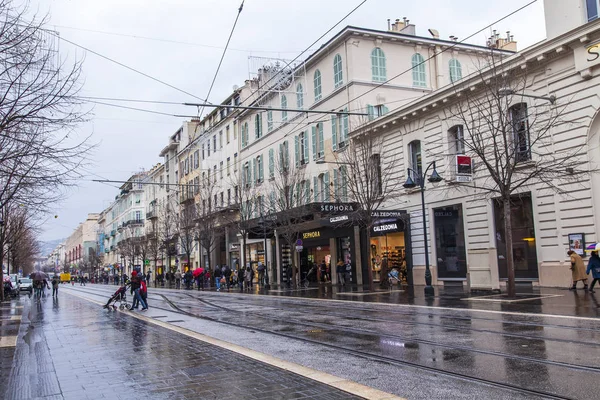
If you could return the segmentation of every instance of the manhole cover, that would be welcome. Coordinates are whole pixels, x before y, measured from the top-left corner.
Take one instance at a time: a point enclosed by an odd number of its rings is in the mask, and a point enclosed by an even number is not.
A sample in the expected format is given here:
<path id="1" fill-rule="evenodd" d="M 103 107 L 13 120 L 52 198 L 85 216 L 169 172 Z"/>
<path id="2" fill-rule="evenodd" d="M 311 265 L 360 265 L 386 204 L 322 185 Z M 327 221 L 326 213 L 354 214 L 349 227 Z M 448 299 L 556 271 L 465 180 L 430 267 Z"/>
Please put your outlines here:
<path id="1" fill-rule="evenodd" d="M 221 371 L 219 368 L 211 366 L 197 366 L 199 367 L 194 367 L 188 368 L 183 370 L 184 373 L 190 377 L 208 374 L 219 372 Z"/>

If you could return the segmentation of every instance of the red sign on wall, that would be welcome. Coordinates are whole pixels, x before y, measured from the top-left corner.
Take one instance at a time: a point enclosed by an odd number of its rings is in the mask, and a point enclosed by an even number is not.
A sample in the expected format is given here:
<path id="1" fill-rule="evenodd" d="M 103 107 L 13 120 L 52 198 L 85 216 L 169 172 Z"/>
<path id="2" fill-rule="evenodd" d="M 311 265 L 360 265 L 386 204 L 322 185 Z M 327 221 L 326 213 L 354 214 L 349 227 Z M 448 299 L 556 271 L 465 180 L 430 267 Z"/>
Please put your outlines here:
<path id="1" fill-rule="evenodd" d="M 458 155 L 456 156 L 457 168 L 457 174 L 462 175 L 471 175 L 472 173 L 472 161 L 471 157 L 462 155 Z"/>

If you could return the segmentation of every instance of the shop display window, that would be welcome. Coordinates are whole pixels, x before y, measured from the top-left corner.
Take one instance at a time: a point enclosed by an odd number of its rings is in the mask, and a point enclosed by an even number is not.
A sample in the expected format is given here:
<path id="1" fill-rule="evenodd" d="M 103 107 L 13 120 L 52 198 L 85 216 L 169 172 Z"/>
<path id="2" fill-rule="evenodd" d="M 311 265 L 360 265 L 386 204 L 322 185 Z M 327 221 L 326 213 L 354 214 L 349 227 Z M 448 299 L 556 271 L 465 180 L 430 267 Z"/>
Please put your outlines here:
<path id="1" fill-rule="evenodd" d="M 467 269 L 465 240 L 462 210 L 461 204 L 446 207 L 434 208 L 435 241 L 436 251 L 436 264 L 439 278 L 466 278 Z"/>
<path id="2" fill-rule="evenodd" d="M 396 232 L 394 233 L 390 233 L 380 236 L 372 236 L 370 244 L 370 265 L 372 269 L 374 281 L 379 282 L 382 277 L 382 264 L 385 258 L 387 258 L 388 267 L 388 273 L 393 267 L 404 273 L 406 270 L 406 265 L 405 238 L 403 232 Z"/>

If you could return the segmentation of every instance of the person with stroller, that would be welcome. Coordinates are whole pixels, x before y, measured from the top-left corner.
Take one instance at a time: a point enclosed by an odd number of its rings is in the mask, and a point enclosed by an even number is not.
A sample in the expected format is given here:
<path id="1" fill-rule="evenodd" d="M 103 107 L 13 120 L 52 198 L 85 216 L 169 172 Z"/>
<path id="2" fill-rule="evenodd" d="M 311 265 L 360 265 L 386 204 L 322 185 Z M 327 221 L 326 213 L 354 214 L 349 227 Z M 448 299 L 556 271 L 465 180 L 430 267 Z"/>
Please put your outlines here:
<path id="1" fill-rule="evenodd" d="M 107 303 L 102 307 L 110 310 L 111 304 L 113 302 L 112 306 L 115 311 L 117 308 L 115 304 L 118 301 L 124 301 L 126 297 L 126 293 L 127 287 L 130 283 L 127 283 L 122 286 L 111 296 L 107 302 Z"/>
<path id="2" fill-rule="evenodd" d="M 147 310 L 146 304 L 142 298 L 140 293 L 141 283 L 141 278 L 138 276 L 137 271 L 134 270 L 132 273 L 131 284 L 131 292 L 133 295 L 134 300 L 133 301 L 132 309 L 137 309 L 141 303 L 143 312 Z"/>

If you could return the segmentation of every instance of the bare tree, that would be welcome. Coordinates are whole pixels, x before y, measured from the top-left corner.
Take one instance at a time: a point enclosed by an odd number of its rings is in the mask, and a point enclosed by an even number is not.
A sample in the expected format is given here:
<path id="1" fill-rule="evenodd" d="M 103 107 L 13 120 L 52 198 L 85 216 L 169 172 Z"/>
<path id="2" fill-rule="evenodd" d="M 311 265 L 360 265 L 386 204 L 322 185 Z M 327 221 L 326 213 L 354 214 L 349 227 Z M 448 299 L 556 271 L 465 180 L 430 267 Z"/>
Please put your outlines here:
<path id="1" fill-rule="evenodd" d="M 292 252 L 291 267 L 291 282 L 293 286 L 297 285 L 297 269 L 298 263 L 297 254 L 294 250 L 296 242 L 300 237 L 303 219 L 311 213 L 307 206 L 310 202 L 311 197 L 310 184 L 306 177 L 304 166 L 297 159 L 295 165 L 291 165 L 286 147 L 282 147 L 275 163 L 275 174 L 269 182 L 269 198 L 265 199 L 261 195 L 257 200 L 255 215 L 260 215 L 260 210 L 269 210 L 264 215 L 271 214 L 276 215 L 275 225 L 278 233 Z"/>
<path id="2" fill-rule="evenodd" d="M 81 62 L 70 63 L 60 59 L 56 44 L 58 38 L 51 32 L 44 29 L 45 19 L 31 18 L 26 5 L 22 6 L 11 0 L 0 0 L 0 210 L 12 203 L 25 205 L 32 210 L 45 211 L 51 203 L 60 199 L 63 194 L 61 189 L 75 184 L 77 179 L 82 176 L 85 161 L 92 148 L 87 139 L 78 139 L 75 127 L 85 120 L 86 115 L 82 108 L 82 101 L 77 96 L 81 86 Z M 0 241 L 0 247 L 4 248 L 5 243 Z"/>
<path id="3" fill-rule="evenodd" d="M 180 207 L 180 211 L 177 220 L 177 235 L 179 240 L 179 244 L 182 254 L 185 254 L 188 265 L 191 270 L 191 256 L 196 247 L 197 235 L 198 237 L 196 224 L 197 218 L 197 208 L 192 195 L 191 198 Z"/>
<path id="4" fill-rule="evenodd" d="M 177 220 L 176 205 L 174 203 L 173 199 L 168 198 L 158 206 L 159 208 L 157 226 L 157 235 L 160 247 L 160 252 L 166 260 L 166 263 L 163 263 L 163 270 L 162 274 L 164 278 L 165 272 L 171 272 L 171 258 L 177 255 L 176 247 L 177 241 Z M 169 269 L 169 271 L 165 271 L 165 267 Z"/>
<path id="5" fill-rule="evenodd" d="M 372 229 L 378 218 L 374 216 L 384 203 L 399 197 L 404 191 L 400 181 L 390 174 L 383 173 L 383 171 L 395 171 L 398 167 L 397 157 L 394 153 L 384 151 L 384 138 L 373 133 L 368 133 L 359 127 L 354 132 L 347 149 L 342 152 L 336 154 L 336 161 L 338 165 L 338 173 L 342 175 L 340 191 L 347 191 L 348 198 L 359 206 L 357 211 L 352 214 L 349 223 L 360 226 L 366 235 L 366 243 L 370 243 Z M 373 273 L 370 265 L 368 271 L 369 290 L 373 290 Z M 386 282 L 386 279 L 382 279 L 382 283 Z M 383 275 L 387 271 L 382 271 Z"/>
<path id="6" fill-rule="evenodd" d="M 197 209 L 195 213 L 196 231 L 196 237 L 199 243 L 201 249 L 206 250 L 208 261 L 208 269 L 212 269 L 211 255 L 215 248 L 223 227 L 220 221 L 220 213 L 223 209 L 220 204 L 217 193 L 218 189 L 216 182 L 206 182 L 201 182 L 201 187 L 199 188 L 200 198 L 200 202 L 196 204 Z"/>
<path id="7" fill-rule="evenodd" d="M 157 268 L 158 260 L 163 258 L 163 251 L 164 249 L 160 241 L 161 234 L 160 233 L 160 224 L 158 218 L 153 218 L 151 221 L 151 229 L 146 232 L 145 238 L 148 256 L 154 263 L 155 273 L 158 273 Z"/>
<path id="8" fill-rule="evenodd" d="M 532 96 L 531 87 L 536 72 L 505 64 L 502 60 L 489 57 L 487 68 L 480 70 L 476 83 L 468 81 L 470 88 L 458 83 L 454 89 L 462 95 L 444 109 L 445 119 L 456 124 L 451 133 L 451 151 L 466 154 L 473 157 L 475 173 L 473 183 L 463 185 L 474 189 L 477 195 L 494 197 L 496 205 L 502 209 L 508 283 L 507 290 L 509 296 L 515 296 L 515 275 L 512 228 L 513 224 L 511 210 L 516 195 L 534 187 L 541 189 L 545 188 L 561 193 L 561 180 L 571 179 L 573 171 L 590 172 L 585 163 L 585 143 L 571 143 L 567 146 L 558 144 L 554 140 L 555 127 L 571 123 L 562 118 L 567 100 L 558 103 L 553 96 Z M 531 97 L 536 100 L 525 101 Z"/>

